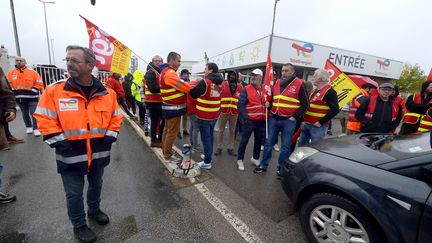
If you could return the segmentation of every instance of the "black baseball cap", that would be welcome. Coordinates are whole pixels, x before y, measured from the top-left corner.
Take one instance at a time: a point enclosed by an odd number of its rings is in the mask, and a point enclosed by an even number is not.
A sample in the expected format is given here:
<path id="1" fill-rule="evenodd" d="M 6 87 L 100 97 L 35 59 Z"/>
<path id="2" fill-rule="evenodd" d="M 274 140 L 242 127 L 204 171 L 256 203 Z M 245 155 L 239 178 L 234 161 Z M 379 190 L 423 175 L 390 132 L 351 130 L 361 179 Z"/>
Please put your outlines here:
<path id="1" fill-rule="evenodd" d="M 182 69 L 180 75 L 187 74 L 185 73 L 190 74 L 191 74 L 188 69 Z"/>

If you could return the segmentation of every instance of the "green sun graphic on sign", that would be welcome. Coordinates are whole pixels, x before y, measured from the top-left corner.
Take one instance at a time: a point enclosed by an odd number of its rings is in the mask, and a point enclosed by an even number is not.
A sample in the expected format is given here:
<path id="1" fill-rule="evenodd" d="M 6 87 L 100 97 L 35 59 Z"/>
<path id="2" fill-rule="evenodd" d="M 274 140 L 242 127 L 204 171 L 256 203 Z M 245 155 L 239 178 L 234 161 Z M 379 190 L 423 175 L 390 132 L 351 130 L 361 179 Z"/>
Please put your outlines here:
<path id="1" fill-rule="evenodd" d="M 234 54 L 231 54 L 229 60 L 229 66 L 233 66 L 235 61 L 234 56 Z"/>

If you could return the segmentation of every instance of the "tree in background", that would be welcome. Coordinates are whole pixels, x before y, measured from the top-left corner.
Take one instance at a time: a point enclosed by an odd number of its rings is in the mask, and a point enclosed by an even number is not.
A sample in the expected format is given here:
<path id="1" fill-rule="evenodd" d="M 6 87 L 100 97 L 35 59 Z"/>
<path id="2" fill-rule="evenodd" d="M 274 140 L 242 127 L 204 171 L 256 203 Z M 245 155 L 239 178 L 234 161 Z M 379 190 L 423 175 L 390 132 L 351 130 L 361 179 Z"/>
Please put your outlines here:
<path id="1" fill-rule="evenodd" d="M 424 72 L 418 64 L 412 65 L 408 63 L 405 63 L 402 70 L 401 75 L 399 79 L 395 81 L 395 84 L 399 86 L 401 90 L 401 92 L 407 94 L 407 93 L 411 94 L 420 91 L 422 83 L 426 81 L 426 77 Z"/>

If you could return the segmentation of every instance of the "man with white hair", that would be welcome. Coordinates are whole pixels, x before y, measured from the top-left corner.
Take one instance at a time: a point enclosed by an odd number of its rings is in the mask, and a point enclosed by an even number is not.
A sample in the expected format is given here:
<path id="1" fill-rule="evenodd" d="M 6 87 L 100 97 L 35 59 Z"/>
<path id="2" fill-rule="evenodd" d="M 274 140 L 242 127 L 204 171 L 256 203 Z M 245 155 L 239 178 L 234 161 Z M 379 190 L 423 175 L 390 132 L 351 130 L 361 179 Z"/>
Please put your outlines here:
<path id="1" fill-rule="evenodd" d="M 312 79 L 314 85 L 316 88 L 310 98 L 310 106 L 303 116 L 303 120 L 304 120 L 298 146 L 302 146 L 310 142 L 316 142 L 324 139 L 326 133 L 328 128 L 328 125 L 332 118 L 338 114 L 339 110 L 337 95 L 336 91 L 331 86 L 329 82 L 329 73 L 323 69 L 316 69 Z"/>

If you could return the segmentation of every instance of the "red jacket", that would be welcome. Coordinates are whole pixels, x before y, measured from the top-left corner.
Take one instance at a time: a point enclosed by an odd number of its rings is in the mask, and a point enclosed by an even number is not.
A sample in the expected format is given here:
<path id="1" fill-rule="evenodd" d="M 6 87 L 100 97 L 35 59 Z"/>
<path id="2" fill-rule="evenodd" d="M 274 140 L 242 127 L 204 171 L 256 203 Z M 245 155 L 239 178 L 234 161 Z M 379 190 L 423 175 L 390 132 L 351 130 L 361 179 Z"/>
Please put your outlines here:
<path id="1" fill-rule="evenodd" d="M 123 88 L 119 80 L 115 79 L 113 75 L 111 75 L 107 81 L 107 86 L 114 90 L 117 95 L 117 98 L 121 98 L 119 99 L 125 98 L 125 93 Z"/>

